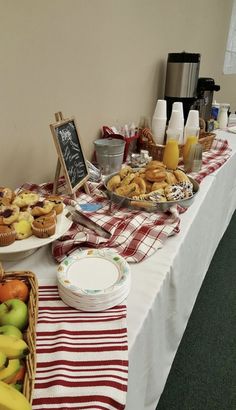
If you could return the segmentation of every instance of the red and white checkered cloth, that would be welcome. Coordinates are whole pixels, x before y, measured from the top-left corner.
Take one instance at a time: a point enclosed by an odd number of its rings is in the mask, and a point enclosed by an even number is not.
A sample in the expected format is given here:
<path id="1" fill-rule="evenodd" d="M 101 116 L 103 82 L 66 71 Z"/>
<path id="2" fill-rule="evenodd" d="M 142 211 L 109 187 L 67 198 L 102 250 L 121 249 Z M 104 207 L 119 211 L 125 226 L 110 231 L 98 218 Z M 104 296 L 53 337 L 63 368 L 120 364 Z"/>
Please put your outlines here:
<path id="1" fill-rule="evenodd" d="M 157 249 L 161 248 L 169 236 L 179 232 L 179 224 L 180 222 L 179 213 L 184 212 L 183 208 L 172 208 L 170 212 L 163 213 L 163 212 L 150 213 L 143 211 L 129 210 L 125 208 L 120 209 L 115 206 L 113 215 L 108 214 L 109 201 L 101 190 L 92 184 L 90 184 L 91 195 L 86 194 L 81 191 L 77 191 L 77 200 L 79 204 L 91 204 L 100 203 L 103 207 L 95 212 L 85 212 L 85 215 L 111 233 L 110 239 L 106 239 L 97 235 L 89 229 L 85 228 L 78 224 L 73 223 L 68 232 L 57 240 L 52 245 L 52 253 L 56 261 L 60 262 L 67 256 L 75 250 L 84 247 L 109 248 L 113 248 L 129 262 L 139 262 L 152 255 Z M 218 169 L 229 158 L 231 151 L 226 140 L 218 139 L 214 139 L 211 150 L 203 152 L 203 159 L 201 172 L 189 174 L 199 182 L 206 176 Z M 23 187 L 39 191 L 43 194 L 51 192 L 53 187 L 53 183 L 38 185 L 27 184 Z M 63 187 L 65 182 L 63 177 L 59 182 L 59 190 Z M 84 235 L 80 235 L 82 231 Z"/>
<path id="2" fill-rule="evenodd" d="M 106 311 L 93 313 L 81 312 L 64 304 L 58 294 L 57 286 L 39 286 L 39 310 L 36 337 L 36 343 L 37 363 L 33 404 L 33 410 L 50 410 L 89 409 L 112 410 L 125 408 L 128 374 L 128 351 L 126 313 L 126 305 L 122 304 Z"/>
<path id="3" fill-rule="evenodd" d="M 219 139 L 215 138 L 212 144 L 212 146 L 210 150 L 203 153 L 203 158 L 201 170 L 197 173 L 190 173 L 189 175 L 196 180 L 196 181 L 200 183 L 205 177 L 215 171 L 223 165 L 227 160 L 230 156 L 232 151 L 228 144 L 228 140 Z"/>

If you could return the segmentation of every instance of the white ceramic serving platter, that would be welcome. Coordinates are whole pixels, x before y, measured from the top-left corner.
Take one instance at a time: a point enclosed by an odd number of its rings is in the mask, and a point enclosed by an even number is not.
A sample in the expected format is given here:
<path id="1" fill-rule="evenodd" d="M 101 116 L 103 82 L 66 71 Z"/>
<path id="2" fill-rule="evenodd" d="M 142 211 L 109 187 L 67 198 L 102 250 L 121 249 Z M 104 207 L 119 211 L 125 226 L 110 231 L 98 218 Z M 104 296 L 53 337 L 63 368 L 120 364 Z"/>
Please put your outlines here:
<path id="1" fill-rule="evenodd" d="M 56 231 L 54 235 L 48 238 L 39 238 L 32 236 L 26 239 L 20 240 L 16 240 L 13 244 L 6 246 L 0 248 L 0 259 L 5 260 L 12 261 L 22 259 L 31 254 L 39 248 L 52 242 L 60 237 L 65 234 L 72 224 L 72 222 L 65 216 L 68 210 L 64 209 L 63 214 L 59 215 L 57 220 Z"/>
<path id="2" fill-rule="evenodd" d="M 124 282 L 130 274 L 130 269 L 128 264 L 125 259 L 111 249 L 87 249 L 80 251 L 75 251 L 60 264 L 57 270 L 57 278 L 62 287 L 78 295 L 85 295 L 92 296 L 103 295 L 112 292 L 117 288 L 122 287 Z"/>

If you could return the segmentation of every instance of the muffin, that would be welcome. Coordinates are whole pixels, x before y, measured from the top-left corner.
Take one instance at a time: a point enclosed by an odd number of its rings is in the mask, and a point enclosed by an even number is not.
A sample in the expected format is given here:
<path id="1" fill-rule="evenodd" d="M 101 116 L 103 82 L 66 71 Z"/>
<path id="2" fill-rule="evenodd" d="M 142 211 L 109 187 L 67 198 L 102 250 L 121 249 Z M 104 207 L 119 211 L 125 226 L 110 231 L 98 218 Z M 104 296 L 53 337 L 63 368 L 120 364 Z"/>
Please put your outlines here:
<path id="1" fill-rule="evenodd" d="M 33 223 L 28 220 L 22 219 L 12 224 L 12 225 L 16 232 L 16 239 L 19 240 L 25 239 L 31 236 L 32 236 L 32 232 L 31 223 Z"/>
<path id="2" fill-rule="evenodd" d="M 47 238 L 55 234 L 56 228 L 56 223 L 54 218 L 52 217 L 42 217 L 34 220 L 31 225 L 33 234 L 37 237 L 40 238 Z"/>
<path id="3" fill-rule="evenodd" d="M 48 218 L 52 218 L 56 221 L 54 222 L 57 222 L 57 215 L 55 209 L 53 208 L 48 214 L 40 216 L 34 219 L 38 219 L 36 220 L 43 218 L 47 219 Z"/>
<path id="4" fill-rule="evenodd" d="M 33 216 L 36 217 L 40 216 L 45 215 L 51 212 L 54 206 L 53 203 L 47 200 L 43 199 L 42 201 L 38 201 L 33 205 L 31 206 L 29 211 L 30 211 Z"/>
<path id="5" fill-rule="evenodd" d="M 15 241 L 16 237 L 16 233 L 13 227 L 6 225 L 0 225 L 0 246 L 6 246 L 10 245 Z"/>
<path id="6" fill-rule="evenodd" d="M 18 206 L 10 204 L 11 205 L 1 205 L 0 208 L 0 224 L 7 225 L 9 225 L 16 221 L 19 215 L 20 210 Z"/>
<path id="7" fill-rule="evenodd" d="M 53 204 L 53 209 L 55 209 L 57 215 L 61 214 L 63 212 L 64 206 L 62 197 L 61 197 L 57 195 L 49 195 L 48 197 L 47 195 L 47 200 Z"/>
<path id="8" fill-rule="evenodd" d="M 34 205 L 39 199 L 39 195 L 37 193 L 26 190 L 16 195 L 16 196 L 13 201 L 13 204 L 17 205 L 19 208 L 23 208 L 25 207 Z"/>
<path id="9" fill-rule="evenodd" d="M 0 205 L 9 205 L 11 203 L 15 196 L 15 194 L 10 188 L 6 187 L 0 187 Z"/>

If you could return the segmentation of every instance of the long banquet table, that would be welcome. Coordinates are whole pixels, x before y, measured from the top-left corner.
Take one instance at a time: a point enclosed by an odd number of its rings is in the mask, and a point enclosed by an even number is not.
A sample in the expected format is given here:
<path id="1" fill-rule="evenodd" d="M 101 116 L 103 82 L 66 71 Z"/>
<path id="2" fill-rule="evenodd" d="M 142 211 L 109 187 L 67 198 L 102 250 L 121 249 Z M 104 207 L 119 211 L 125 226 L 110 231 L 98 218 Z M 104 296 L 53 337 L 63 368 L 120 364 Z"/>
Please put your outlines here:
<path id="1" fill-rule="evenodd" d="M 128 317 L 129 368 L 127 402 L 126 410 L 154 410 L 162 392 L 175 355 L 187 324 L 200 288 L 214 253 L 236 207 L 236 135 L 223 131 L 217 131 L 218 137 L 228 139 L 232 152 L 231 156 L 222 167 L 205 178 L 200 185 L 200 190 L 190 208 L 181 215 L 180 232 L 166 241 L 165 246 L 143 262 L 131 265 L 132 285 L 130 293 L 127 299 Z M 37 273 L 39 284 L 45 284 L 56 272 L 56 265 L 50 253 L 50 246 L 40 249 L 32 255 L 20 261 L 14 262 L 4 262 L 4 269 L 9 270 L 31 270 Z"/>

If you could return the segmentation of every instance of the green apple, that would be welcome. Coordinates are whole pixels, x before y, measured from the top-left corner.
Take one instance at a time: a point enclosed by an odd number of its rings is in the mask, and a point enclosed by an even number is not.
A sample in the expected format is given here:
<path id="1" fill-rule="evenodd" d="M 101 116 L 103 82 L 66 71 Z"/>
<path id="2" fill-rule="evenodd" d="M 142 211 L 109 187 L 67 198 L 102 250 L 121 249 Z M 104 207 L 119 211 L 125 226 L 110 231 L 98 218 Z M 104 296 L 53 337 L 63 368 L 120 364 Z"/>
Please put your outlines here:
<path id="1" fill-rule="evenodd" d="M 28 311 L 27 306 L 24 302 L 19 299 L 9 299 L 1 304 L 0 307 L 0 325 L 12 325 L 17 327 L 18 329 L 23 330 L 26 326 L 28 322 Z"/>
<path id="2" fill-rule="evenodd" d="M 0 326 L 0 335 L 4 334 L 2 335 L 14 336 L 20 339 L 23 339 L 23 335 L 21 331 L 15 326 L 11 325 L 2 325 L 4 326 Z"/>

